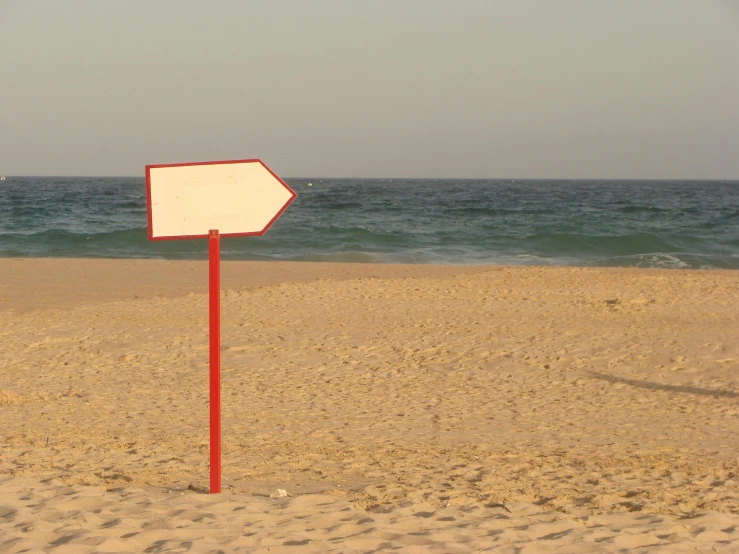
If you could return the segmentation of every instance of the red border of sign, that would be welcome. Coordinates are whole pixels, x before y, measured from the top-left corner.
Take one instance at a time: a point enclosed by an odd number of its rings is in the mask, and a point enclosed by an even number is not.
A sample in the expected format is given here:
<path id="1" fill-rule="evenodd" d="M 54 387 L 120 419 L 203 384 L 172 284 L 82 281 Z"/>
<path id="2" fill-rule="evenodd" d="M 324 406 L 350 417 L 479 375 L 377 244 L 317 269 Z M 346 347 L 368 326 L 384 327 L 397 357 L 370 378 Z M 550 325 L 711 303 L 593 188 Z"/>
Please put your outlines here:
<path id="1" fill-rule="evenodd" d="M 224 237 L 257 236 L 263 236 L 272 225 L 295 199 L 299 195 L 292 189 L 263 162 L 259 159 L 245 159 L 243 160 L 230 160 L 165 164 L 145 165 L 146 183 L 147 209 L 148 229 L 148 238 L 150 241 L 169 240 L 182 240 L 191 239 L 208 238 L 209 234 L 195 235 L 172 236 L 152 237 L 152 214 L 151 191 L 150 170 L 153 168 L 204 165 L 229 164 L 242 163 L 259 163 L 281 184 L 292 194 L 288 200 L 278 212 L 266 225 L 261 231 L 242 233 L 225 233 L 219 236 Z"/>

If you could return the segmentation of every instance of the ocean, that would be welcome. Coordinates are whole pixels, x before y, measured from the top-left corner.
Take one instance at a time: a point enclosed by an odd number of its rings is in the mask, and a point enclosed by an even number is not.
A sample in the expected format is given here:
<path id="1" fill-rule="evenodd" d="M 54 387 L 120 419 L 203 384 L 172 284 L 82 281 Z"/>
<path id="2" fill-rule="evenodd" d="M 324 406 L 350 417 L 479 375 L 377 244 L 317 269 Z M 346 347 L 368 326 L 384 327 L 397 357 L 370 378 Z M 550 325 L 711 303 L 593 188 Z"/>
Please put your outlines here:
<path id="1" fill-rule="evenodd" d="M 300 195 L 264 237 L 223 238 L 221 244 L 223 260 L 284 260 L 379 263 L 609 266 L 679 268 L 739 268 L 739 181 L 623 181 L 599 180 L 317 179 L 285 179 Z M 148 241 L 144 177 L 140 178 L 51 177 L 10 177 L 0 183 L 0 257 L 28 257 L 193 259 L 207 259 L 207 240 Z"/>

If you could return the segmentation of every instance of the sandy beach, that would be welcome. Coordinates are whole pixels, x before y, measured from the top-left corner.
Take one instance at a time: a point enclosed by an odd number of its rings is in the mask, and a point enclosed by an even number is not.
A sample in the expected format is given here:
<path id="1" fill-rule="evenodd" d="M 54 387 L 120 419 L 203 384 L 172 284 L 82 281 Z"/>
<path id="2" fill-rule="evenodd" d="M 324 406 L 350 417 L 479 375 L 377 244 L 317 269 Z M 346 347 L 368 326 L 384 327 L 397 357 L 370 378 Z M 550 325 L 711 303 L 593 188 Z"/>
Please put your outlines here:
<path id="1" fill-rule="evenodd" d="M 0 552 L 558 552 L 739 552 L 739 273 L 735 271 L 289 263 L 224 262 L 222 292 L 223 495 L 208 495 L 208 350 L 207 261 L 1 259 L 0 274 Z"/>

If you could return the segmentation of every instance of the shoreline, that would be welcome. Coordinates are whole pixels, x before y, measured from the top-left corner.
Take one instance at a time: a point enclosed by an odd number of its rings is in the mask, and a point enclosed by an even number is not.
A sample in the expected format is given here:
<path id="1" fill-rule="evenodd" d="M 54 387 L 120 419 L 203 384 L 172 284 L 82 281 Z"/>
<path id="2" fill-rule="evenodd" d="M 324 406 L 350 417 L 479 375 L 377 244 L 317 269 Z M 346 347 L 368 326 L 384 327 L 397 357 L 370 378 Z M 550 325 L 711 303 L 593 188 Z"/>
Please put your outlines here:
<path id="1" fill-rule="evenodd" d="M 172 260 L 97 258 L 0 258 L 0 310 L 63 309 L 100 302 L 134 300 L 140 297 L 177 297 L 192 293 L 207 292 L 208 260 Z M 459 265 L 278 261 L 221 261 L 221 289 L 246 290 L 283 283 L 302 283 L 323 279 L 346 280 L 364 278 L 440 278 L 458 275 L 471 275 L 494 271 L 502 271 L 510 273 L 573 271 L 646 274 L 663 272 L 667 275 L 693 274 L 708 275 L 736 275 L 737 269 L 681 269 L 618 267 L 507 265 Z"/>

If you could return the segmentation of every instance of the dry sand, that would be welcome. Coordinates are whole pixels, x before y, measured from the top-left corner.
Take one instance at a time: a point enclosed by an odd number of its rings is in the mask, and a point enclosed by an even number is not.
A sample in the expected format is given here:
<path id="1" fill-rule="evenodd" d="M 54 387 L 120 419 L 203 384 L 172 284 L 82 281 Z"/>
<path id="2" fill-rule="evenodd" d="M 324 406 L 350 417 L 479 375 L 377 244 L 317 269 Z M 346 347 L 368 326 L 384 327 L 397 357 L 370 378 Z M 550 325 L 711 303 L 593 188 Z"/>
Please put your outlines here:
<path id="1" fill-rule="evenodd" d="M 739 552 L 739 424 L 739 272 L 519 267 L 464 267 L 224 262 L 222 315 L 224 494 L 208 495 L 207 263 L 201 262 L 5 259 L 0 268 L 0 552 L 511 552 Z M 286 489 L 288 498 L 270 498 L 274 489 Z"/>

